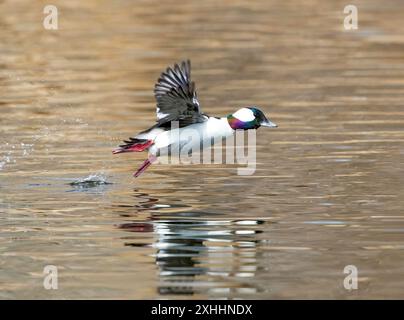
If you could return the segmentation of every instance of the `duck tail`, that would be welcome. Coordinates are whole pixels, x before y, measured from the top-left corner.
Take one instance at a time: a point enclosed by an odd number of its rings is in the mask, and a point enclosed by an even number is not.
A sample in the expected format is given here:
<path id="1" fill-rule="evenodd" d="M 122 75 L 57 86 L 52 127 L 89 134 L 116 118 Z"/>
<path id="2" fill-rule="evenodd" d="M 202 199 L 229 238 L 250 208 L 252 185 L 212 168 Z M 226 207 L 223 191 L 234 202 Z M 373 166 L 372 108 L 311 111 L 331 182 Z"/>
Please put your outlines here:
<path id="1" fill-rule="evenodd" d="M 132 138 L 128 138 L 131 140 L 124 140 L 125 144 L 120 145 L 120 146 L 112 151 L 113 154 L 115 154 L 127 152 L 140 152 L 145 150 L 149 148 L 154 143 L 153 140 L 144 139 Z"/>

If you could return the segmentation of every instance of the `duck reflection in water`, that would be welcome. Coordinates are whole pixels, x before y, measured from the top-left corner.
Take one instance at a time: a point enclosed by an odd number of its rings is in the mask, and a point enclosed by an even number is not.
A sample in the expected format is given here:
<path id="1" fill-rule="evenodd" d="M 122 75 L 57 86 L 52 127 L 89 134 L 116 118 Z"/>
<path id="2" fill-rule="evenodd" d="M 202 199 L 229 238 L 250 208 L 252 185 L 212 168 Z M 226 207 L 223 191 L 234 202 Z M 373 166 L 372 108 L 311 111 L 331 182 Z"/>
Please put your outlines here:
<path id="1" fill-rule="evenodd" d="M 158 288 L 159 294 L 181 294 L 212 293 L 218 296 L 222 293 L 227 295 L 232 292 L 255 293 L 258 289 L 252 285 L 250 280 L 254 277 L 257 271 L 257 249 L 260 244 L 259 236 L 264 221 L 258 220 L 236 220 L 212 219 L 212 215 L 207 213 L 183 210 L 173 211 L 173 206 L 159 204 L 155 197 L 148 197 L 143 193 L 136 193 L 136 197 L 142 201 L 136 207 L 144 215 L 144 210 L 150 210 L 150 216 L 146 220 L 120 224 L 118 227 L 128 232 L 139 233 L 135 236 L 126 237 L 126 246 L 141 247 L 152 247 L 156 249 L 154 255 L 155 263 L 158 267 L 160 282 Z"/>

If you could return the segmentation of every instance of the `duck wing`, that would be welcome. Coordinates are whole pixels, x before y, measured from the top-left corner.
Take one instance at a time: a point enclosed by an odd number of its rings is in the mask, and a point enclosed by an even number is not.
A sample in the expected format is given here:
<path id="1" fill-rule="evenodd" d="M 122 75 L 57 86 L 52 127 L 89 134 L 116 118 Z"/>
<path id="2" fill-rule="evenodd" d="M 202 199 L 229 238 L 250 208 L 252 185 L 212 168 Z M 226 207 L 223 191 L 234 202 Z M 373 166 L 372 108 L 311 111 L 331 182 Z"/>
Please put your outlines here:
<path id="1" fill-rule="evenodd" d="M 164 126 L 165 122 L 179 121 L 184 125 L 188 125 L 194 123 L 207 121 L 207 116 L 202 113 L 198 100 L 194 82 L 191 79 L 191 65 L 189 59 L 166 69 L 166 71 L 161 74 L 155 86 L 154 92 L 157 103 L 157 108 L 156 110 L 158 126 Z"/>

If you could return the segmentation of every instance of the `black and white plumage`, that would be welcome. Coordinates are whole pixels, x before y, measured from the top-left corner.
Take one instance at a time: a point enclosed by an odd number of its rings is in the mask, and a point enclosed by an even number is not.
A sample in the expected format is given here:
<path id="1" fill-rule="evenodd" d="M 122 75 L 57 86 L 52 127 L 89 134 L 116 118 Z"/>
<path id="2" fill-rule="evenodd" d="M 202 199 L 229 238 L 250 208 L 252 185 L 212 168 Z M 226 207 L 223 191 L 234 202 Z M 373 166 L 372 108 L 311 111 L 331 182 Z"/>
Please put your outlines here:
<path id="1" fill-rule="evenodd" d="M 191 70 L 190 61 L 188 60 L 183 62 L 179 65 L 175 63 L 174 68 L 168 67 L 166 71 L 162 73 L 155 86 L 154 91 L 157 103 L 157 110 L 156 110 L 158 121 L 167 117 L 171 118 L 188 117 L 194 118 L 201 114 L 200 105 L 197 99 L 195 84 L 191 79 Z"/>
<path id="2" fill-rule="evenodd" d="M 191 68 L 190 61 L 188 60 L 167 68 L 160 76 L 155 85 L 154 91 L 156 100 L 156 107 L 157 123 L 150 128 L 125 141 L 113 153 L 148 151 L 150 156 L 137 171 L 134 175 L 138 176 L 159 156 L 169 154 L 168 150 L 176 149 L 180 151 L 185 144 L 189 144 L 189 140 L 181 137 L 181 133 L 187 129 L 192 129 L 200 135 L 198 141 L 191 141 L 192 145 L 187 147 L 205 145 L 204 142 L 232 135 L 236 129 L 256 129 L 260 126 L 276 127 L 276 125 L 269 121 L 260 110 L 254 107 L 242 108 L 235 113 L 223 118 L 211 117 L 202 113 L 195 88 L 195 84 L 191 79 Z"/>

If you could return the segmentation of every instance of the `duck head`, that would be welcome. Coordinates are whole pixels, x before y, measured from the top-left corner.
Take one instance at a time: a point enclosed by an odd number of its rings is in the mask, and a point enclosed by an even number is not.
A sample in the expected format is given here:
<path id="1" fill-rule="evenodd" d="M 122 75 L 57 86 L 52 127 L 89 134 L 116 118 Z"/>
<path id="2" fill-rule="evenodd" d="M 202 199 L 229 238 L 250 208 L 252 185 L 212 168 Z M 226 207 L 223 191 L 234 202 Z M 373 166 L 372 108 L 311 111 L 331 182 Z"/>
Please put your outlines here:
<path id="1" fill-rule="evenodd" d="M 261 126 L 274 128 L 278 126 L 271 121 L 267 119 L 262 111 L 255 107 L 245 107 L 240 109 L 234 113 L 227 116 L 228 123 L 232 129 L 236 130 L 241 129 L 245 130 L 252 129 L 257 129 Z"/>

